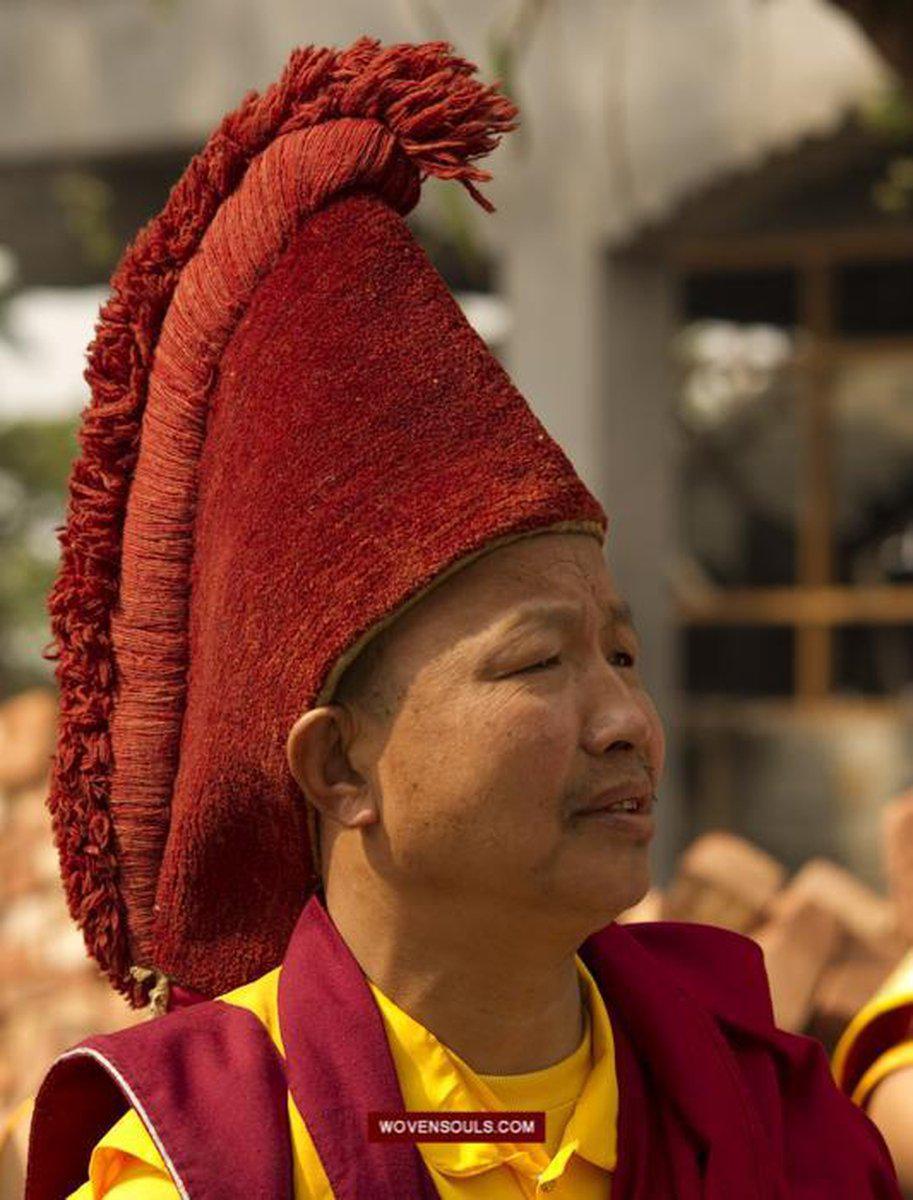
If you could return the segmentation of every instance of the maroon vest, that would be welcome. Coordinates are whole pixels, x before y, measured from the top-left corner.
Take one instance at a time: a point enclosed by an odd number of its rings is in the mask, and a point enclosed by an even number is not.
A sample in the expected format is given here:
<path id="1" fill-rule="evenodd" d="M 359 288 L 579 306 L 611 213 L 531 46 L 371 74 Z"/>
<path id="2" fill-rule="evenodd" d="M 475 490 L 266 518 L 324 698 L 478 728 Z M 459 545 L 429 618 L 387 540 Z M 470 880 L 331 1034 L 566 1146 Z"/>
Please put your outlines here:
<path id="1" fill-rule="evenodd" d="M 193 1200 L 293 1200 L 287 1089 L 307 1127 L 337 1200 L 433 1200 L 438 1194 L 416 1146 L 368 1142 L 365 1113 L 405 1109 L 383 1022 L 364 975 L 317 895 L 305 907 L 289 945 L 279 981 L 279 1019 L 287 1058 L 283 1061 L 254 1014 L 220 1001 L 207 1002 L 116 1034 L 88 1039 L 56 1061 L 36 1096 L 25 1200 L 61 1200 L 85 1181 L 91 1147 L 130 1105 L 140 1113 L 183 1196 Z M 775 1030 L 760 951 L 749 940 L 709 927 L 667 923 L 602 929 L 579 949 L 606 1002 L 612 1020 L 619 1088 L 618 1161 L 612 1184 L 612 1200 L 897 1200 L 900 1196 L 886 1149 L 874 1126 L 834 1088 L 822 1047 L 811 1040 Z"/>

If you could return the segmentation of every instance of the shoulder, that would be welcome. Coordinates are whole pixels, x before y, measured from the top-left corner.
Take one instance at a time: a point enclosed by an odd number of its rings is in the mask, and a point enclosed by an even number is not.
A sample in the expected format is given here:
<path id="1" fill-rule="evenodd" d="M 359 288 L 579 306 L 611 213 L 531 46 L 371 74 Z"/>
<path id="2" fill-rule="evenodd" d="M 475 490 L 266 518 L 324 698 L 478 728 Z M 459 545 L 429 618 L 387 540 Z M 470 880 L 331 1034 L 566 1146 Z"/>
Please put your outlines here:
<path id="1" fill-rule="evenodd" d="M 220 1000 L 225 1004 L 246 1011 L 255 1017 L 263 1027 L 280 1053 L 284 1055 L 278 1015 L 278 987 L 281 968 L 278 967 L 255 980 L 221 996 Z"/>
<path id="2" fill-rule="evenodd" d="M 69 1055 L 89 1054 L 104 1067 L 129 1065 L 140 1075 L 165 1062 L 178 1061 L 189 1054 L 198 1065 L 207 1059 L 240 1069 L 261 1051 L 281 1048 L 278 1032 L 276 996 L 278 973 L 278 969 L 214 1000 L 200 1002 L 112 1033 L 89 1038 L 71 1051 Z"/>
<path id="3" fill-rule="evenodd" d="M 652 1007 L 652 1019 L 664 1027 L 667 1049 L 681 1035 L 677 1022 L 696 1006 L 709 1014 L 723 1040 L 711 1037 L 701 1042 L 701 1020 L 687 1026 L 697 1039 L 691 1049 L 695 1071 L 700 1071 L 701 1053 L 728 1048 L 719 1059 L 740 1083 L 738 1089 L 766 1128 L 782 1131 L 778 1150 L 788 1179 L 843 1181 L 841 1196 L 897 1196 L 892 1167 L 883 1142 L 870 1122 L 835 1086 L 823 1046 L 814 1039 L 781 1031 L 775 1024 L 762 951 L 751 939 L 714 927 L 687 923 L 663 922 L 607 927 L 594 936 L 617 966 L 616 981 L 632 970 L 641 993 L 661 997 Z M 688 1001 L 675 1009 L 673 994 Z M 822 1186 L 813 1194 L 830 1195 Z"/>
<path id="4" fill-rule="evenodd" d="M 623 943 L 628 942 L 655 959 L 680 988 L 686 991 L 704 1008 L 727 1022 L 761 1031 L 774 1029 L 773 1010 L 763 955 L 758 945 L 748 937 L 714 926 L 683 922 L 662 921 L 610 926 L 593 936 L 597 939 L 609 937 Z"/>
<path id="5" fill-rule="evenodd" d="M 240 1183 L 258 1173 L 250 1154 L 250 1121 L 258 1131 L 254 1143 L 280 1179 L 288 1152 L 287 1088 L 282 1060 L 268 1029 L 268 1003 L 253 985 L 253 1008 L 224 1000 L 208 1001 L 114 1033 L 89 1038 L 59 1057 L 47 1075 L 37 1096 L 29 1150 L 29 1174 L 37 1179 L 33 1196 L 68 1194 L 57 1185 L 72 1178 L 85 1179 L 93 1153 L 115 1133 L 131 1132 L 143 1151 L 142 1159 L 153 1171 L 164 1161 L 172 1178 L 183 1178 L 204 1144 L 216 1144 L 224 1136 L 235 1179 Z M 160 1158 L 150 1163 L 149 1148 L 153 1141 Z M 118 1121 L 126 1113 L 126 1126 Z"/>

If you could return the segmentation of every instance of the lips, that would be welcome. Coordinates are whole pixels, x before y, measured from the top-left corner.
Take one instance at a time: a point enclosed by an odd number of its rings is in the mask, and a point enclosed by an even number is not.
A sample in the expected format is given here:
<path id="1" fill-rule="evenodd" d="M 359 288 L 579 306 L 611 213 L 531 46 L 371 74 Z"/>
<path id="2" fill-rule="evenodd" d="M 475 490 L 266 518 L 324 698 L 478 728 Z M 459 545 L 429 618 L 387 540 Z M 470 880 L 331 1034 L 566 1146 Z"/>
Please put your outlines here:
<path id="1" fill-rule="evenodd" d="M 574 816 L 585 816 L 600 813 L 613 813 L 648 814 L 653 810 L 654 794 L 651 787 L 645 787 L 642 779 L 630 783 L 617 785 L 599 794 L 581 808 L 575 811 Z"/>

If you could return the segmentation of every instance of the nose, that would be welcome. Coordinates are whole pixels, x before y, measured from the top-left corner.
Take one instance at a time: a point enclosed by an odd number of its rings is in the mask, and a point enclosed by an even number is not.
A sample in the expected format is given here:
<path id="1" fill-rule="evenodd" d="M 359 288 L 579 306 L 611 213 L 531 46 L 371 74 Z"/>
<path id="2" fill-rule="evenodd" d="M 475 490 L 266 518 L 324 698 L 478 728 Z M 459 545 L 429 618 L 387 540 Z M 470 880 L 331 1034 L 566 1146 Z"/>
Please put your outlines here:
<path id="1" fill-rule="evenodd" d="M 633 751 L 653 772 L 658 773 L 662 759 L 663 734 L 661 722 L 648 694 L 639 681 L 626 675 L 625 670 L 614 666 L 603 659 L 596 673 L 590 676 L 586 716 L 584 724 L 583 747 L 593 756 L 602 756 L 611 751 Z"/>

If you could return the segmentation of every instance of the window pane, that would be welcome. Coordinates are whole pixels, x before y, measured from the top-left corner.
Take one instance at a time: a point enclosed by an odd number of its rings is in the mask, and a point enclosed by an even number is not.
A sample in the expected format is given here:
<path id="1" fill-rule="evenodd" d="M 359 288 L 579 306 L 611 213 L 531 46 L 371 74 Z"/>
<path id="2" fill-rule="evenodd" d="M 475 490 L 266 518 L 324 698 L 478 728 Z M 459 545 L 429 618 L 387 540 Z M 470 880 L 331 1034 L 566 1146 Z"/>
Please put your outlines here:
<path id="1" fill-rule="evenodd" d="M 751 323 L 761 323 L 783 326 L 794 326 L 798 320 L 797 282 L 794 270 L 709 271 L 689 274 L 683 281 L 682 308 L 686 320 L 714 318 Z"/>
<path id="2" fill-rule="evenodd" d="M 795 578 L 797 478 L 800 448 L 797 397 L 800 381 L 795 360 L 795 339 L 791 332 L 779 327 L 703 320 L 684 327 L 677 340 L 674 354 L 679 368 L 678 417 L 682 449 L 682 477 L 681 540 L 686 554 L 709 580 L 721 586 L 791 585 Z"/>
<path id="3" fill-rule="evenodd" d="M 686 629 L 684 639 L 684 674 L 686 691 L 692 695 L 763 696 L 781 696 L 793 693 L 793 630 L 783 627 L 696 626 Z"/>
<path id="4" fill-rule="evenodd" d="M 913 332 L 913 260 L 844 263 L 835 273 L 835 291 L 838 331 L 845 336 L 881 335 L 887 336 Z"/>
<path id="5" fill-rule="evenodd" d="M 887 695 L 896 696 L 913 691 L 913 625 L 901 626 L 846 626 L 835 631 L 835 689 L 840 692 L 868 695 Z"/>
<path id="6" fill-rule="evenodd" d="M 837 545 L 837 571 L 840 582 L 865 584 L 913 582 L 913 352 L 863 357 L 841 363 L 834 369 L 833 386 L 835 445 Z"/>

